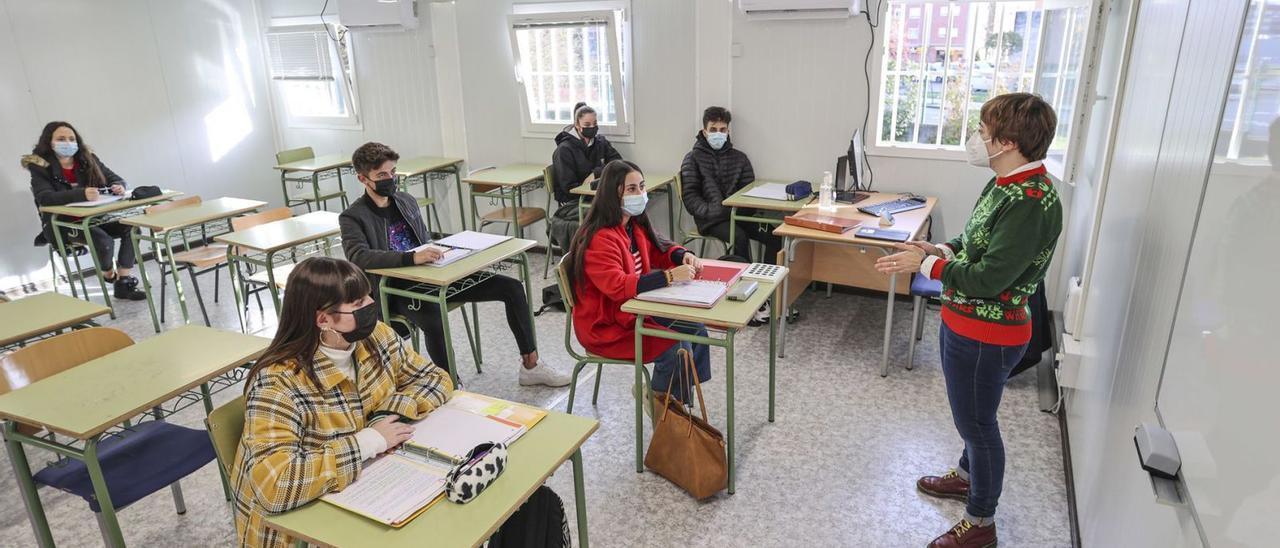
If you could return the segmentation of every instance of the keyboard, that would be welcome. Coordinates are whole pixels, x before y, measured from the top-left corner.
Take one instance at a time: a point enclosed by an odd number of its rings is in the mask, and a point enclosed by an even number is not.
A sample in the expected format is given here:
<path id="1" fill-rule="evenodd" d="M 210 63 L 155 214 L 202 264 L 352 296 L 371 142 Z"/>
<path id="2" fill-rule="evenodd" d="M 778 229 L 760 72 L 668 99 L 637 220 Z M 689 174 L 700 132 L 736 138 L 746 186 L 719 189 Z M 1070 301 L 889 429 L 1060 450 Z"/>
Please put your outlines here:
<path id="1" fill-rule="evenodd" d="M 783 276 L 784 269 L 777 265 L 762 263 L 752 263 L 742 273 L 741 278 L 776 283 L 780 282 Z"/>
<path id="2" fill-rule="evenodd" d="M 927 205 L 925 200 L 921 198 L 905 198 L 861 207 L 858 210 L 869 215 L 879 217 L 886 213 L 893 214 L 923 208 Z"/>

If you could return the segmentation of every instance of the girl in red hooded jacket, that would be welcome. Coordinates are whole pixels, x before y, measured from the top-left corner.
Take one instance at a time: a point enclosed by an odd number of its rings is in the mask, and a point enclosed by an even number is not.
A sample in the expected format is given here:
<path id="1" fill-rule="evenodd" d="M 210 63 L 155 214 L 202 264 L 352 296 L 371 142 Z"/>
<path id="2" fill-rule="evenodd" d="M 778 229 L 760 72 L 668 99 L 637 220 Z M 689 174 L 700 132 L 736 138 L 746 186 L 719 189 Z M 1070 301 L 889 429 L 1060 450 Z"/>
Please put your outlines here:
<path id="1" fill-rule="evenodd" d="M 591 207 L 573 239 L 565 262 L 576 300 L 573 313 L 575 333 L 580 343 L 591 353 L 614 359 L 635 359 L 634 334 L 636 316 L 622 311 L 620 306 L 640 293 L 693 279 L 702 262 L 694 254 L 658 236 L 644 212 L 648 201 L 642 172 L 634 163 L 616 159 L 605 166 Z M 642 342 L 644 362 L 655 364 L 651 390 L 664 394 L 670 386 L 673 397 L 687 402 L 689 378 L 671 387 L 673 377 L 679 370 L 678 351 L 683 348 L 692 354 L 700 383 L 711 379 L 709 349 L 704 345 L 646 336 Z M 705 336 L 706 328 L 699 324 L 649 318 L 645 321 L 652 327 Z"/>

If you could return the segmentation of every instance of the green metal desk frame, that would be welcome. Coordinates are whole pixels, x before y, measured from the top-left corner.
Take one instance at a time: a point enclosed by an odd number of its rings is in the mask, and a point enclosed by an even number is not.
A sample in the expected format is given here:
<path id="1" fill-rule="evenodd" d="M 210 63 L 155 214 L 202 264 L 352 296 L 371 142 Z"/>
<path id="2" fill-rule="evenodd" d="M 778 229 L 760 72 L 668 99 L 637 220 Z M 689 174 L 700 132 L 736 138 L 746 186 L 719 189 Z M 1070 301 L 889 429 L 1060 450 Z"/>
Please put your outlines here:
<path id="1" fill-rule="evenodd" d="M 428 212 L 424 219 L 428 226 L 428 230 L 439 233 L 444 233 L 444 229 L 435 204 L 436 200 L 431 197 L 430 184 L 430 177 L 435 174 L 444 174 L 451 175 L 457 188 L 461 188 L 461 166 L 464 161 L 460 160 L 452 164 L 439 169 L 431 170 L 407 176 L 397 176 L 400 190 L 407 192 L 412 185 L 421 184 L 423 188 L 423 197 L 419 202 L 419 207 L 428 207 Z M 460 191 L 458 197 L 460 222 L 465 230 L 465 201 Z M 420 179 L 419 183 L 411 182 L 416 178 Z"/>
<path id="2" fill-rule="evenodd" d="M 243 292 L 241 280 L 243 275 L 239 270 L 239 263 L 245 263 L 266 269 L 268 289 L 271 295 L 273 304 L 278 315 L 281 308 L 280 290 L 276 281 L 274 268 L 291 261 L 276 261 L 275 256 L 282 252 L 288 252 L 295 263 L 300 249 L 306 250 L 311 247 L 316 247 L 315 251 L 322 249 L 325 256 L 331 256 L 332 248 L 340 238 L 336 236 L 325 236 L 282 249 L 269 251 L 264 253 L 237 253 L 235 245 L 228 245 L 227 251 L 229 275 L 235 297 L 237 314 L 240 322 L 241 332 L 245 332 L 247 328 L 244 308 L 247 297 Z M 302 255 L 313 255 L 311 251 L 304 251 Z"/>

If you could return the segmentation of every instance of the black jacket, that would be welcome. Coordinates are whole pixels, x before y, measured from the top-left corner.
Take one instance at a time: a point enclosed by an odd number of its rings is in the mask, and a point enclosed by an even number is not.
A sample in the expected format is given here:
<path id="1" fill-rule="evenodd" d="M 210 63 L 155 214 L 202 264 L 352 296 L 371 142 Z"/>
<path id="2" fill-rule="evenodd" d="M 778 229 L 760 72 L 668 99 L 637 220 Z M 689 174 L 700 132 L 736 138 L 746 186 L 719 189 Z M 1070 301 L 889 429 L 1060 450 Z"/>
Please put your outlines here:
<path id="1" fill-rule="evenodd" d="M 55 159 L 32 154 L 21 157 L 21 165 L 29 171 L 31 178 L 30 185 L 36 207 L 64 205 L 85 200 L 85 188 L 82 183 L 74 186 L 65 179 L 60 165 Z M 118 175 L 112 171 L 93 153 L 88 152 L 101 169 L 105 182 L 100 188 L 108 188 L 116 183 L 127 187 L 126 182 Z M 88 165 L 77 164 L 75 170 L 77 181 L 85 181 L 89 180 Z M 42 228 L 48 237 L 53 237 L 49 231 L 50 215 L 41 214 Z"/>
<path id="2" fill-rule="evenodd" d="M 391 251 L 388 240 L 386 219 L 380 214 L 378 206 L 365 194 L 349 206 L 339 217 L 343 249 L 347 259 L 365 271 L 371 287 L 371 294 L 381 309 L 379 285 L 382 276 L 368 274 L 369 269 L 395 268 L 413 265 L 413 252 Z M 397 191 L 391 198 L 390 207 L 396 207 L 420 243 L 425 244 L 431 241 L 430 235 L 421 216 L 415 198 L 405 192 Z"/>
<path id="3" fill-rule="evenodd" d="M 598 178 L 601 169 L 606 163 L 623 158 L 603 135 L 597 135 L 589 146 L 578 136 L 567 129 L 555 137 L 557 145 L 552 157 L 552 164 L 555 187 L 555 200 L 561 204 L 577 200 L 569 191 L 579 186 L 586 177 L 594 172 Z"/>
<path id="4" fill-rule="evenodd" d="M 693 216 L 699 230 L 729 219 L 731 211 L 721 204 L 726 198 L 755 180 L 753 168 L 746 154 L 734 148 L 731 139 L 719 150 L 713 149 L 700 131 L 691 150 L 684 158 L 680 169 L 682 200 L 686 208 Z"/>

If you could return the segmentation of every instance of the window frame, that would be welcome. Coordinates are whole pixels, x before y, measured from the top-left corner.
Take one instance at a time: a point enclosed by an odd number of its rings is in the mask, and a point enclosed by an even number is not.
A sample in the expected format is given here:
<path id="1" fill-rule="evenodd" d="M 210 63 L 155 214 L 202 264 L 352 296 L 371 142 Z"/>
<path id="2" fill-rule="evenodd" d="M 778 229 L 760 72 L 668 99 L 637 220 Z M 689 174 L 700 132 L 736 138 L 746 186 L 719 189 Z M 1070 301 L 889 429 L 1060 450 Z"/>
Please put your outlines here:
<path id="1" fill-rule="evenodd" d="M 869 100 L 868 108 L 873 109 L 863 133 L 874 131 L 866 146 L 867 154 L 873 156 L 964 162 L 968 159 L 963 147 L 968 132 L 967 126 L 961 131 L 961 145 L 938 145 L 911 143 L 881 143 L 881 129 L 887 80 L 884 76 L 887 66 L 885 37 L 892 12 L 890 3 L 902 5 L 908 10 L 916 5 L 937 4 L 945 0 L 889 0 L 882 11 L 883 17 L 879 24 L 885 28 L 875 52 L 880 56 L 877 94 Z M 1086 106 L 1092 102 L 1095 92 L 1092 88 L 1094 77 L 1102 0 L 1085 0 L 1088 17 L 1084 19 L 1087 29 L 1081 49 L 1075 95 L 1072 101 L 1071 128 L 1067 136 L 1067 143 L 1062 159 L 1047 158 L 1043 161 L 1050 174 L 1062 181 L 1070 182 L 1076 168 L 1075 153 L 1080 148 L 1080 141 L 1086 133 L 1087 115 Z M 1072 0 L 1041 0 L 1040 11 L 1079 6 L 1079 2 Z M 1044 67 L 1040 60 L 1045 48 L 1037 47 L 1037 61 L 1030 89 L 1035 90 Z M 990 3 L 994 4 L 1024 2 L 1034 0 L 975 0 L 966 4 Z M 1038 36 L 1043 36 L 1046 18 L 1042 16 Z M 947 2 L 952 8 L 945 17 L 955 17 L 954 2 Z M 910 17 L 904 17 L 903 32 L 910 26 Z M 919 20 L 928 21 L 930 17 L 922 16 Z M 924 10 L 927 15 L 933 10 Z M 951 40 L 950 34 L 947 39 L 949 45 Z M 922 31 L 921 36 L 930 34 Z M 944 64 L 950 65 L 949 58 Z"/>
<path id="2" fill-rule="evenodd" d="M 611 82 L 613 87 L 614 111 L 619 115 L 616 123 L 599 125 L 599 132 L 618 142 L 633 142 L 634 89 L 629 0 L 536 3 L 517 3 L 513 5 L 513 13 L 509 14 L 507 24 L 512 54 L 514 88 L 521 118 L 522 136 L 529 138 L 553 138 L 561 132 L 567 124 L 563 122 L 533 122 L 529 108 L 526 69 L 517 37 L 517 24 L 531 22 L 562 22 L 578 20 L 586 21 L 604 19 L 607 31 Z"/>
<path id="3" fill-rule="evenodd" d="M 264 33 L 264 38 L 272 34 L 283 33 L 314 32 L 322 34 L 328 49 L 333 80 L 338 85 L 344 87 L 343 99 L 344 107 L 349 114 L 341 116 L 299 116 L 291 113 L 283 86 L 287 83 L 274 77 L 269 44 L 264 44 L 263 52 L 266 59 L 266 67 L 272 97 L 278 111 L 283 113 L 285 127 L 295 129 L 320 129 L 363 130 L 358 87 L 356 80 L 356 62 L 353 44 L 346 30 L 312 17 L 274 18 Z M 346 67 L 342 62 L 340 47 L 346 47 Z M 344 33 L 338 42 L 332 39 L 335 33 Z"/>

